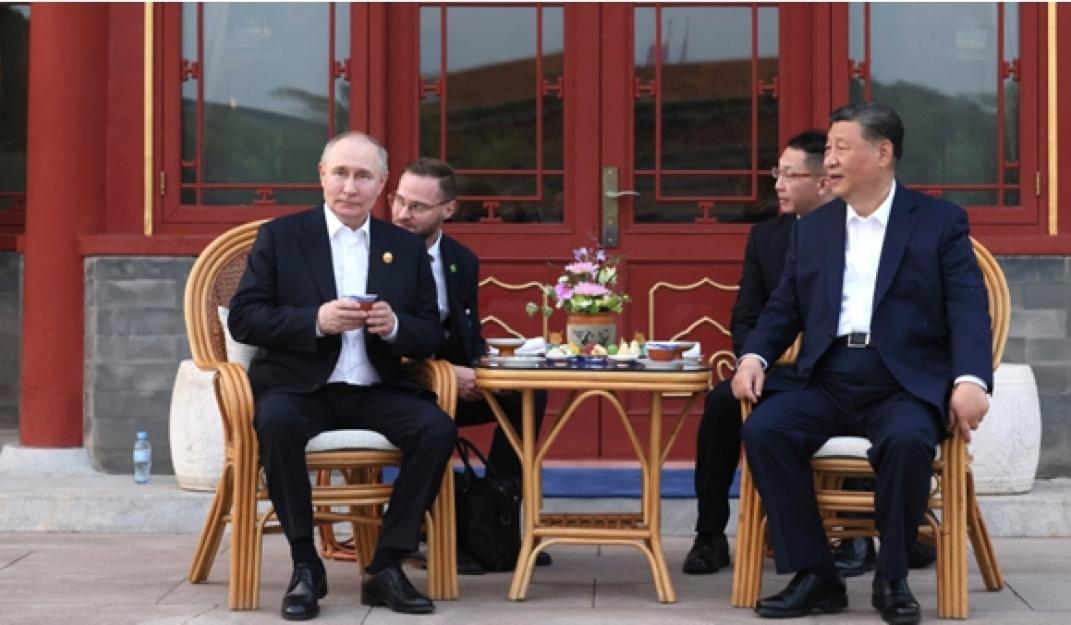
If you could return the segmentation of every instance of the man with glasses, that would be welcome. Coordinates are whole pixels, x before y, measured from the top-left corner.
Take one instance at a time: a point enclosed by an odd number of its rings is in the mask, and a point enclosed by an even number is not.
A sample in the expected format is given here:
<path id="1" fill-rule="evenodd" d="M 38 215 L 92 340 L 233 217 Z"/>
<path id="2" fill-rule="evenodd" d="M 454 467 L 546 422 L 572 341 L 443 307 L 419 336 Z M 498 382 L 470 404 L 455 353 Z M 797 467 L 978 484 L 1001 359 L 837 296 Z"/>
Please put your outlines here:
<path id="1" fill-rule="evenodd" d="M 430 357 L 444 340 L 436 308 L 435 285 L 422 241 L 403 230 L 375 218 L 370 213 L 387 179 L 387 153 L 375 140 L 360 132 L 346 132 L 326 143 L 318 168 L 324 203 L 309 210 L 273 220 L 260 227 L 245 270 L 231 303 L 228 324 L 234 339 L 263 348 L 248 370 L 255 401 L 254 423 L 269 494 L 290 546 L 294 571 L 280 610 L 287 620 L 307 620 L 319 615 L 318 600 L 328 593 L 324 567 L 314 547 L 311 490 L 305 456 L 306 443 L 321 432 L 336 429 L 367 429 L 379 432 L 402 450 L 402 459 L 374 554 L 367 566 L 361 592 L 362 603 L 406 613 L 430 613 L 435 605 L 413 587 L 400 568 L 401 559 L 417 547 L 422 519 L 437 495 L 444 470 L 457 438 L 454 422 L 438 408 L 431 393 L 402 374 L 402 357 Z M 376 294 L 369 310 L 349 296 Z"/>
<path id="2" fill-rule="evenodd" d="M 780 212 L 780 216 L 754 225 L 748 238 L 739 290 L 732 312 L 730 325 L 734 350 L 738 353 L 780 277 L 793 223 L 831 198 L 828 182 L 824 179 L 822 160 L 826 137 L 821 131 L 809 130 L 793 137 L 788 141 L 777 165 L 772 169 Z M 731 394 L 730 381 L 719 382 L 708 394 L 697 436 L 695 480 L 698 510 L 695 540 L 683 563 L 682 572 L 692 575 L 714 574 L 729 563 L 729 546 L 724 532 L 729 518 L 728 492 L 739 460 L 741 419 L 739 402 Z"/>
<path id="3" fill-rule="evenodd" d="M 486 344 L 482 336 L 478 304 L 479 260 L 471 250 L 443 232 L 443 223 L 457 211 L 457 183 L 454 171 L 446 162 L 431 158 L 420 158 L 407 165 L 395 193 L 388 195 L 394 224 L 424 239 L 431 260 L 437 295 L 438 315 L 447 337 L 436 356 L 453 363 L 459 387 L 459 398 L 454 421 L 459 427 L 494 422 L 495 416 L 476 384 L 473 366 L 476 360 L 486 352 Z M 499 477 L 511 477 L 521 481 L 521 463 L 500 427 L 496 427 L 488 461 Z M 497 400 L 517 432 L 523 431 L 521 393 L 502 393 Z M 458 557 L 459 574 L 483 574 L 483 566 L 459 548 Z M 535 429 L 538 434 L 546 406 L 546 393 L 541 391 L 535 394 Z M 550 565 L 550 555 L 541 551 L 537 564 Z"/>

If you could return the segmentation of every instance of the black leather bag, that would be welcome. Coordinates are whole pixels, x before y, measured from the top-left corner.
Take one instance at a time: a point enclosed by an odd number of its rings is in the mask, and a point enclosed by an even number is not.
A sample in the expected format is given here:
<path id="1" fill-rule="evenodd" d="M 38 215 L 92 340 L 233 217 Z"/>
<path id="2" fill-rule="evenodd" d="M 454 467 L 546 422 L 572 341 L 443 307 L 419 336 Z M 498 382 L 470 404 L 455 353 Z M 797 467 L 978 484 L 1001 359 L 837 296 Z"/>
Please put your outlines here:
<path id="1" fill-rule="evenodd" d="M 455 498 L 457 526 L 457 537 L 459 548 L 475 559 L 488 571 L 508 571 L 514 568 L 521 544 L 520 531 L 520 517 L 521 486 L 517 478 L 497 477 L 493 468 L 475 446 L 468 439 L 458 438 L 457 451 L 464 465 L 463 470 L 455 470 Z M 483 478 L 477 475 L 471 464 L 470 455 L 482 461 L 486 469 Z"/>

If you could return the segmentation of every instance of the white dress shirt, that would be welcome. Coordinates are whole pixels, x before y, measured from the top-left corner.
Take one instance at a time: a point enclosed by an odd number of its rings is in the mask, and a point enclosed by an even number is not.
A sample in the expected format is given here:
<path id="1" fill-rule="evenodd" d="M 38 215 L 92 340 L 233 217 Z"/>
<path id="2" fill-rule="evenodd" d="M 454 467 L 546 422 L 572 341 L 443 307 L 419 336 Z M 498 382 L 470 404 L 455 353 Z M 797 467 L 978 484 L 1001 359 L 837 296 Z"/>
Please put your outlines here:
<path id="1" fill-rule="evenodd" d="M 366 293 L 368 269 L 370 230 L 370 219 L 366 218 L 364 224 L 356 230 L 346 227 L 325 204 L 324 209 L 330 244 L 336 291 L 339 297 Z M 363 386 L 381 382 L 381 378 L 369 359 L 364 341 L 364 329 L 344 331 L 341 335 L 341 351 L 335 367 L 327 382 L 340 382 Z M 398 329 L 395 322 L 395 336 Z M 322 335 L 318 326 L 317 334 Z"/>
<path id="2" fill-rule="evenodd" d="M 896 186 L 894 180 L 887 195 L 874 212 L 867 217 L 860 216 L 854 207 L 848 204 L 846 214 L 845 261 L 841 302 L 841 307 L 836 336 L 843 336 L 853 332 L 869 332 L 873 307 L 873 301 L 880 258 Z"/>
<path id="3" fill-rule="evenodd" d="M 449 308 L 446 279 L 441 253 L 441 248 L 442 232 L 440 231 L 435 243 L 428 249 L 428 253 L 431 258 L 431 263 L 434 280 L 436 285 L 437 299 L 440 321 L 445 321 L 449 315 Z"/>

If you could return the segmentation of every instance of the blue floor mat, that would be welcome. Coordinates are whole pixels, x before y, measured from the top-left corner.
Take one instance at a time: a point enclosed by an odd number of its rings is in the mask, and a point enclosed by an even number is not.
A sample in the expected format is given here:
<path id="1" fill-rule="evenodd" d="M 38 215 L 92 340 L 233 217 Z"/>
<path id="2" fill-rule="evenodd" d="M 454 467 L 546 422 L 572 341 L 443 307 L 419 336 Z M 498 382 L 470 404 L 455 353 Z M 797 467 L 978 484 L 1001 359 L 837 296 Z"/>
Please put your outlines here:
<path id="1" fill-rule="evenodd" d="M 640 470 L 625 468 L 567 467 L 549 467 L 543 469 L 543 488 L 545 497 L 572 498 L 640 498 Z M 662 498 L 695 498 L 694 469 L 677 469 L 669 468 L 662 471 Z M 737 498 L 739 491 L 739 470 L 730 489 L 730 498 Z M 392 482 L 398 470 L 389 466 L 384 472 L 385 481 Z M 482 467 L 476 467 L 477 472 L 482 474 Z"/>

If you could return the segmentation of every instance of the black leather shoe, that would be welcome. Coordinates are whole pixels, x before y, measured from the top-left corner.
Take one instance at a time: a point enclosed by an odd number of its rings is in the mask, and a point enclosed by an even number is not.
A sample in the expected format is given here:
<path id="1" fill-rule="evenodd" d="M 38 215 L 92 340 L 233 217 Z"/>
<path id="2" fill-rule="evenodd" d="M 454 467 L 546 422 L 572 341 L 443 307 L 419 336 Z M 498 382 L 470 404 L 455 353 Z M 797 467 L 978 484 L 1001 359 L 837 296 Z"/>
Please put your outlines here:
<path id="1" fill-rule="evenodd" d="M 375 574 L 366 575 L 362 583 L 361 603 L 370 606 L 386 606 L 396 612 L 410 614 L 426 614 L 434 611 L 434 605 L 429 598 L 419 593 L 412 585 L 404 574 L 399 566 L 391 566 Z"/>
<path id="2" fill-rule="evenodd" d="M 716 573 L 722 568 L 730 564 L 729 549 L 726 536 L 721 534 L 698 533 L 695 539 L 693 545 L 683 561 L 682 570 L 685 574 L 694 575 L 704 575 Z"/>
<path id="3" fill-rule="evenodd" d="M 811 572 L 801 571 L 795 575 L 786 588 L 776 595 L 758 600 L 754 611 L 764 618 L 787 618 L 804 616 L 816 612 L 831 613 L 840 612 L 848 606 L 848 599 L 844 582 L 840 577 L 823 577 Z"/>
<path id="4" fill-rule="evenodd" d="M 315 618 L 319 614 L 318 600 L 327 595 L 327 584 L 323 572 L 316 573 L 309 565 L 302 563 L 295 565 L 287 592 L 284 596 L 280 611 L 283 618 L 287 620 L 307 620 Z"/>
<path id="5" fill-rule="evenodd" d="M 833 552 L 834 564 L 838 572 L 844 577 L 853 577 L 862 575 L 867 572 L 874 570 L 876 566 L 876 552 L 873 538 L 868 537 L 864 538 L 844 538 Z"/>
<path id="6" fill-rule="evenodd" d="M 537 554 L 536 559 L 536 566 L 548 566 L 552 565 L 553 561 L 551 556 L 547 551 L 542 551 Z"/>
<path id="7" fill-rule="evenodd" d="M 921 618 L 920 607 L 913 595 L 905 579 L 895 580 L 888 580 L 875 576 L 873 583 L 872 605 L 880 612 L 883 621 L 895 625 L 913 625 L 919 623 Z"/>

